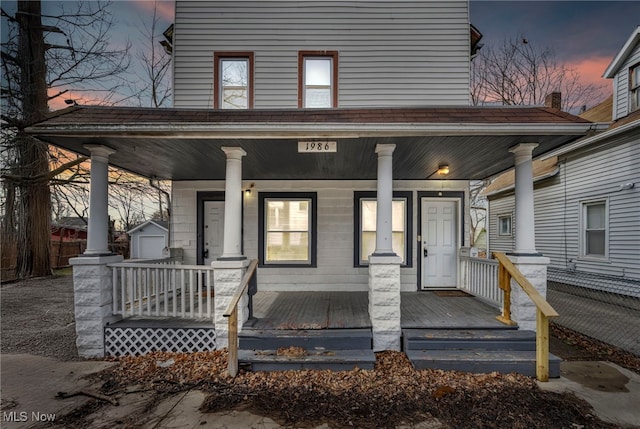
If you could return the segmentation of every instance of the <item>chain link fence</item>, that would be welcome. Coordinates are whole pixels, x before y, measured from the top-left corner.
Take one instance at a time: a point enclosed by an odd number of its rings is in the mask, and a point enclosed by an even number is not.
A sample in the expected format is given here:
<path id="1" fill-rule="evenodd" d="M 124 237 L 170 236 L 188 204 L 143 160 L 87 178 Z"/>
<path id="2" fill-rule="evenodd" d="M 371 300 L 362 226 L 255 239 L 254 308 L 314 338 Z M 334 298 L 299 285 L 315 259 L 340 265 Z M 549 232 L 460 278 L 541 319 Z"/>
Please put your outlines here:
<path id="1" fill-rule="evenodd" d="M 560 315 L 554 322 L 565 327 L 640 356 L 640 281 L 618 277 L 586 273 L 549 267 L 547 272 L 548 278 L 547 299 Z"/>

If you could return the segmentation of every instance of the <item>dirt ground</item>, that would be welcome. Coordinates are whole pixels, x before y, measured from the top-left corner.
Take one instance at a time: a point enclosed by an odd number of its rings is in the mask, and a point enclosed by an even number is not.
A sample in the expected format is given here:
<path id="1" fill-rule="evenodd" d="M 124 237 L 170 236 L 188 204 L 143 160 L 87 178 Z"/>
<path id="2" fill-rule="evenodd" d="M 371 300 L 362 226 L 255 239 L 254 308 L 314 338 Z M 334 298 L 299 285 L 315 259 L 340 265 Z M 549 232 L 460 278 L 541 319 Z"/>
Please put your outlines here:
<path id="1" fill-rule="evenodd" d="M 568 393 L 542 392 L 531 378 L 513 374 L 477 374 L 431 370 L 416 371 L 401 352 L 378 352 L 375 370 L 331 371 L 288 371 L 269 373 L 242 372 L 235 380 L 226 376 L 226 351 L 214 351 L 189 354 L 156 353 L 140 357 L 128 357 L 117 360 L 116 366 L 99 374 L 100 395 L 116 400 L 124 395 L 143 394 L 146 398 L 143 408 L 129 418 L 123 417 L 115 427 L 142 427 L 147 416 L 164 400 L 189 391 L 199 390 L 209 394 L 199 409 L 206 413 L 228 410 L 250 410 L 290 427 L 311 427 L 319 423 L 327 423 L 332 427 L 393 427 L 399 422 L 416 423 L 435 418 L 446 427 L 543 428 L 613 428 L 617 426 L 600 421 L 587 403 Z M 3 284 L 0 289 L 2 353 L 24 353 L 53 357 L 63 360 L 79 360 L 74 342 L 73 295 L 70 275 Z M 571 360 L 618 359 L 620 365 L 640 372 L 640 358 L 592 341 L 560 327 L 553 327 L 552 352 Z M 106 400 L 94 399 L 57 421 L 54 427 L 75 428 L 94 427 L 95 412 L 114 406 Z M 157 364 L 172 361 L 170 365 Z"/>

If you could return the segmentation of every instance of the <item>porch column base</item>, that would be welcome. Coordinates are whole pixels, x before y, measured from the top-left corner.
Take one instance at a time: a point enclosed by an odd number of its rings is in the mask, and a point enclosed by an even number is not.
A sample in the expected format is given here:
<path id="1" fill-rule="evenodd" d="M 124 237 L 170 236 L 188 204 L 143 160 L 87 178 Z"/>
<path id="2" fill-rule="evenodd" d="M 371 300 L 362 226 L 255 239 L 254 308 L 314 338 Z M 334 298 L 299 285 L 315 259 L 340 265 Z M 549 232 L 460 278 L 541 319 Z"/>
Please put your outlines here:
<path id="1" fill-rule="evenodd" d="M 120 262 L 124 259 L 121 255 L 98 256 L 89 256 L 85 255 L 70 259 L 69 263 L 73 266 L 74 302 L 75 312 L 76 344 L 79 356 L 85 358 L 91 358 L 104 357 L 104 326 L 121 318 L 113 315 L 113 302 L 112 269 L 107 264 Z"/>
<path id="2" fill-rule="evenodd" d="M 210 264 L 214 269 L 214 277 L 215 293 L 214 300 L 215 310 L 214 323 L 216 335 L 216 348 L 220 349 L 228 347 L 228 320 L 223 315 L 229 304 L 233 295 L 237 289 L 250 262 L 247 258 L 243 260 L 220 260 L 214 261 Z M 244 294 L 238 305 L 238 331 L 242 330 L 242 324 L 248 320 L 248 295 Z"/>
<path id="3" fill-rule="evenodd" d="M 551 261 L 548 257 L 540 256 L 525 256 L 507 255 L 514 264 L 546 300 L 547 282 L 547 267 Z M 511 314 L 512 318 L 518 325 L 520 329 L 536 331 L 536 306 L 515 280 L 511 279 Z"/>
<path id="4" fill-rule="evenodd" d="M 369 260 L 369 287 L 368 291 L 369 305 L 369 314 L 372 326 L 373 342 L 373 351 L 391 350 L 401 351 L 401 327 L 400 292 L 401 288 L 400 273 L 401 258 L 397 256 L 378 256 L 370 255 Z"/>

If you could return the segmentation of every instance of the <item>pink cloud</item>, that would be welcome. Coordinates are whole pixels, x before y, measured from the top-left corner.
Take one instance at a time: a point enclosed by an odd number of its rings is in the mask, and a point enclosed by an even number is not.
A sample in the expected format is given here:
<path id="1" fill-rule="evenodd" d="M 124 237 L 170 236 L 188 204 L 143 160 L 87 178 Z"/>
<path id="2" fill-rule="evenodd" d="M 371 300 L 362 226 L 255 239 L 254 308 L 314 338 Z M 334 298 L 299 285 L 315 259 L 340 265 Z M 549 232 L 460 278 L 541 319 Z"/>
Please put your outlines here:
<path id="1" fill-rule="evenodd" d="M 96 98 L 96 94 L 89 91 L 83 91 L 69 90 L 69 91 L 58 97 L 51 99 L 48 104 L 50 110 L 54 111 L 57 110 L 70 107 L 71 106 L 64 101 L 66 100 L 73 100 L 79 105 L 92 105 L 101 104 L 101 100 Z M 47 95 L 52 96 L 64 89 L 58 88 L 50 88 Z"/>
<path id="2" fill-rule="evenodd" d="M 605 70 L 611 61 L 610 57 L 603 56 L 601 57 L 592 57 L 586 58 L 567 64 L 570 68 L 577 70 L 580 74 L 582 83 L 587 84 L 592 84 L 603 87 L 604 91 L 611 91 L 612 84 L 610 79 L 606 79 L 602 77 Z"/>
<path id="3" fill-rule="evenodd" d="M 162 19 L 172 22 L 174 21 L 174 0 L 160 0 L 156 1 L 150 0 L 134 0 L 134 4 L 138 9 L 152 14 L 154 7 L 156 7 L 158 16 Z"/>

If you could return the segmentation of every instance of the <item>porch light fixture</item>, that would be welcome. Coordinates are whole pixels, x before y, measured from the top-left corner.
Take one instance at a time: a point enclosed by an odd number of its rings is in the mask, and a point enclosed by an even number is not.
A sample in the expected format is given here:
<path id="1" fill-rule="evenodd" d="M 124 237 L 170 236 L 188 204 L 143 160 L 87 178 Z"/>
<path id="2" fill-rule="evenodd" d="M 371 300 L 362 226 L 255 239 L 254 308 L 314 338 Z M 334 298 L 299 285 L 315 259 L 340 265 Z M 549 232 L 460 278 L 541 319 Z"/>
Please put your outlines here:
<path id="1" fill-rule="evenodd" d="M 245 195 L 246 196 L 250 196 L 253 188 L 254 188 L 255 184 L 253 183 L 251 183 L 249 187 L 244 191 Z"/>
<path id="2" fill-rule="evenodd" d="M 450 171 L 449 169 L 449 165 L 445 164 L 442 164 L 438 166 L 437 174 L 442 175 L 448 175 Z"/>

